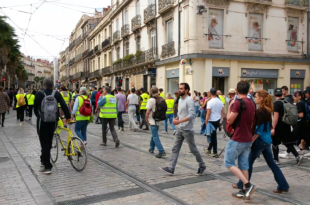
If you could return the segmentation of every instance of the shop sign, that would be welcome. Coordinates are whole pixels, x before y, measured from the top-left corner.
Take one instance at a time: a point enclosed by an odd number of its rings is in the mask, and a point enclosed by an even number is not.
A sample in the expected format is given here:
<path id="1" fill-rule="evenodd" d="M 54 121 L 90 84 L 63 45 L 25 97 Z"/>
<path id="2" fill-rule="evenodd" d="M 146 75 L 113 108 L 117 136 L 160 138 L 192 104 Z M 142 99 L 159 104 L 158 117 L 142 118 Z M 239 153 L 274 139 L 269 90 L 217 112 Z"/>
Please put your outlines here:
<path id="1" fill-rule="evenodd" d="M 290 70 L 290 78 L 295 78 L 304 79 L 305 77 L 305 70 Z"/>
<path id="2" fill-rule="evenodd" d="M 181 59 L 180 64 L 181 65 L 186 65 L 187 63 L 186 59 Z"/>
<path id="3" fill-rule="evenodd" d="M 132 74 L 135 75 L 146 74 L 146 71 L 144 69 L 143 71 L 135 72 Z"/>
<path id="4" fill-rule="evenodd" d="M 179 69 L 174 69 L 170 70 L 167 70 L 166 72 L 166 76 L 167 80 L 169 78 L 179 78 Z"/>
<path id="5" fill-rule="evenodd" d="M 217 77 L 229 77 L 230 75 L 230 68 L 224 67 L 213 67 L 212 70 L 212 76 Z"/>
<path id="6" fill-rule="evenodd" d="M 241 77 L 244 78 L 278 78 L 278 70 L 274 69 L 241 69 Z"/>

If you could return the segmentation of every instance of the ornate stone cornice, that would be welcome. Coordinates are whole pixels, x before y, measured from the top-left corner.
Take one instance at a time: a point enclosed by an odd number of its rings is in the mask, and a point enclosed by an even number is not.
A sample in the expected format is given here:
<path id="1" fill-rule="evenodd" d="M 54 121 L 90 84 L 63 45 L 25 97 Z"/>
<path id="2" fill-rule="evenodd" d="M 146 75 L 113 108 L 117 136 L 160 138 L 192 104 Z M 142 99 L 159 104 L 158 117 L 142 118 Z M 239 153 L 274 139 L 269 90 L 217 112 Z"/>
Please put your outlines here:
<path id="1" fill-rule="evenodd" d="M 286 19 L 285 19 L 286 21 L 288 17 L 298 17 L 301 21 L 302 24 L 304 20 L 304 16 L 305 10 L 299 10 L 290 8 L 286 8 Z"/>
<path id="2" fill-rule="evenodd" d="M 171 9 L 165 13 L 163 14 L 162 15 L 162 25 L 164 26 L 166 22 L 170 20 L 174 20 L 174 8 Z"/>
<path id="3" fill-rule="evenodd" d="M 204 0 L 206 5 L 206 7 L 211 8 L 217 8 L 226 9 L 226 13 L 228 14 L 228 10 L 230 3 L 231 0 Z"/>
<path id="4" fill-rule="evenodd" d="M 268 10 L 270 5 L 263 4 L 247 3 L 246 10 L 247 8 L 247 13 L 245 14 L 247 18 L 248 13 L 255 13 L 262 14 L 266 14 L 266 19 L 267 17 Z"/>

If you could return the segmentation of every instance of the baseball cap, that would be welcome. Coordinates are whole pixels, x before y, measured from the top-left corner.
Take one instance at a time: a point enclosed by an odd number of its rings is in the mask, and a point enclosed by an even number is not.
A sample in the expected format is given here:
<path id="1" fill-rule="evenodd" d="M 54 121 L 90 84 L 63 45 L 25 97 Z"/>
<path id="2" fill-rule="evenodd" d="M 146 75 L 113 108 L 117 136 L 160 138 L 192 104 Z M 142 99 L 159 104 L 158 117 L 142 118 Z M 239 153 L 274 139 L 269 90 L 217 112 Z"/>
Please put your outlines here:
<path id="1" fill-rule="evenodd" d="M 231 88 L 228 93 L 228 94 L 232 93 L 230 94 L 235 94 L 236 92 L 237 91 L 233 88 Z"/>
<path id="2" fill-rule="evenodd" d="M 308 89 L 307 89 L 303 92 L 309 94 L 310 94 L 310 90 Z"/>
<path id="3" fill-rule="evenodd" d="M 281 88 L 276 88 L 274 92 L 275 95 L 282 95 L 282 91 Z"/>
<path id="4" fill-rule="evenodd" d="M 217 90 L 215 88 L 211 88 L 210 91 L 211 95 L 216 95 Z"/>

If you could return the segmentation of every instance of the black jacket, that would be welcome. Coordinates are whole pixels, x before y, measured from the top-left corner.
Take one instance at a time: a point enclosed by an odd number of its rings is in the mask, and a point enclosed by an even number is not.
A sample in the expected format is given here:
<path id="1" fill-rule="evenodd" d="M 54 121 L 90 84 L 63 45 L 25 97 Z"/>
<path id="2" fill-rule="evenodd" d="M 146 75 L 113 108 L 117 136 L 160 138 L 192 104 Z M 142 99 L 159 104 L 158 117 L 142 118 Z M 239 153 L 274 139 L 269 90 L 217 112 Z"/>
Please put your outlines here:
<path id="1" fill-rule="evenodd" d="M 34 112 L 37 117 L 40 117 L 41 107 L 42 100 L 43 100 L 45 96 L 42 92 L 42 91 L 37 91 L 39 92 L 36 92 L 34 104 Z M 57 91 L 56 90 L 55 96 L 54 96 L 58 103 L 60 103 L 60 105 L 65 115 L 66 119 L 70 119 L 71 117 L 71 113 L 70 115 L 69 109 L 64 100 L 61 94 Z M 52 94 L 53 90 L 46 89 L 44 90 L 43 91 L 47 96 Z M 59 117 L 59 113 L 58 111 L 58 115 Z"/>
<path id="2" fill-rule="evenodd" d="M 294 99 L 292 95 L 287 95 L 284 99 L 288 102 L 292 104 L 294 103 Z"/>

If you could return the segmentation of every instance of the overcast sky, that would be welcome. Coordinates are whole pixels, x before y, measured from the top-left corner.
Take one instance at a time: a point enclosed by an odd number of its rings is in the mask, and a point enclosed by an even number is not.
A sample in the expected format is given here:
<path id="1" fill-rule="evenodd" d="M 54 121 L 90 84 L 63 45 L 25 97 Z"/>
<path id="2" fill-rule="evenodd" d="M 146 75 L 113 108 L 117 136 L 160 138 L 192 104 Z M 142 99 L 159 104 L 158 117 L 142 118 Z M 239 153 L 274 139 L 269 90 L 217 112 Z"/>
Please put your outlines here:
<path id="1" fill-rule="evenodd" d="M 59 57 L 59 52 L 64 50 L 69 45 L 68 40 L 72 30 L 74 29 L 84 11 L 88 15 L 93 15 L 96 8 L 101 9 L 110 5 L 112 0 L 31 0 L 0 0 L 0 15 L 6 15 L 13 21 L 7 20 L 7 21 L 11 26 L 15 28 L 15 32 L 18 36 L 21 47 L 21 52 L 32 57 L 51 60 L 55 57 Z M 28 26 L 26 36 L 25 33 Z"/>

